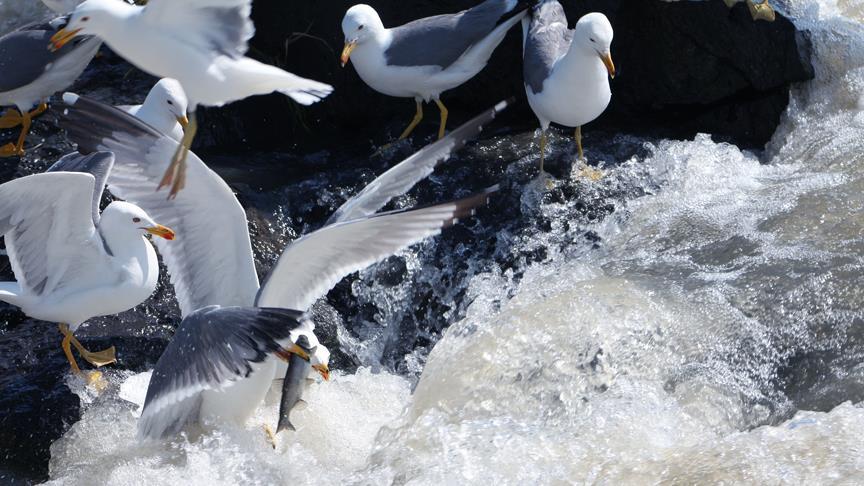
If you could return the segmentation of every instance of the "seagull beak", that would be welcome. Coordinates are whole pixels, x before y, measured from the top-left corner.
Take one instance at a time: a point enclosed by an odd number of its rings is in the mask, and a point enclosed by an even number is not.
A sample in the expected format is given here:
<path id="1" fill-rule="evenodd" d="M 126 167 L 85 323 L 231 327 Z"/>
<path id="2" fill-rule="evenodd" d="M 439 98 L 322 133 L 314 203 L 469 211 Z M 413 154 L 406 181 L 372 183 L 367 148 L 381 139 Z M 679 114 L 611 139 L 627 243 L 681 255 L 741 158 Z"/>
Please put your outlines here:
<path id="1" fill-rule="evenodd" d="M 187 115 L 184 115 L 176 117 L 177 122 L 179 123 L 184 130 L 188 127 L 189 121 Z"/>
<path id="2" fill-rule="evenodd" d="M 176 237 L 174 231 L 167 227 L 157 224 L 156 226 L 144 228 L 148 233 L 161 237 L 167 240 L 172 240 Z"/>
<path id="3" fill-rule="evenodd" d="M 54 51 L 58 50 L 61 48 L 79 33 L 81 29 L 76 29 L 68 31 L 64 28 L 56 32 L 50 39 L 49 50 Z"/>
<path id="4" fill-rule="evenodd" d="M 341 56 L 341 64 L 343 68 L 347 64 L 351 54 L 357 46 L 357 41 L 349 41 L 351 42 L 346 42 L 343 50 Z"/>
<path id="5" fill-rule="evenodd" d="M 611 78 L 614 79 L 616 74 L 615 68 L 614 64 L 612 60 L 611 53 L 608 52 L 600 54 L 600 57 L 608 72 Z"/>
<path id="6" fill-rule="evenodd" d="M 290 347 L 286 348 L 282 348 L 276 351 L 276 356 L 284 361 L 288 362 L 291 354 L 295 354 L 299 356 L 304 360 L 308 361 L 310 360 L 309 353 L 295 343 L 292 343 Z"/>
<path id="7" fill-rule="evenodd" d="M 313 368 L 322 376 L 325 381 L 329 381 L 329 369 L 328 365 L 324 364 L 315 364 L 317 365 L 313 365 Z"/>

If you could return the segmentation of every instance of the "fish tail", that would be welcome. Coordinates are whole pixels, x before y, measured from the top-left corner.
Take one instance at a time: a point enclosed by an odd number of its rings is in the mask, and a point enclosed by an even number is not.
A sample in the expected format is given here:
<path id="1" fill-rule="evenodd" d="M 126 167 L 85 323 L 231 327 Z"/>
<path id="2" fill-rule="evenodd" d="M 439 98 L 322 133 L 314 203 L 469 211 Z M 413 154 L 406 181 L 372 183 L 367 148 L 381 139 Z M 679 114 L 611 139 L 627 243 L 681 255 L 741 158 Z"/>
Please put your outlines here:
<path id="1" fill-rule="evenodd" d="M 277 431 L 275 432 L 279 433 L 287 429 L 292 431 L 296 431 L 296 429 L 290 421 L 291 420 L 281 420 L 281 418 L 277 426 Z"/>

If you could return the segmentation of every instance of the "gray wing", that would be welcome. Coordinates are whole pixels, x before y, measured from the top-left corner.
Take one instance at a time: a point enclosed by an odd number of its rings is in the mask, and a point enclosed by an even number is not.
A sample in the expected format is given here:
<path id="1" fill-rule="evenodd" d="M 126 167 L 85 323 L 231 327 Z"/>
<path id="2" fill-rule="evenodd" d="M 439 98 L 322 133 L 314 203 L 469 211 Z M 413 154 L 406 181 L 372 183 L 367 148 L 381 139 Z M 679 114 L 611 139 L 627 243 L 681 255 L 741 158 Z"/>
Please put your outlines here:
<path id="1" fill-rule="evenodd" d="M 152 374 L 138 426 L 139 437 L 157 439 L 164 438 L 181 432 L 185 426 L 198 420 L 202 391 L 219 389 L 225 384 L 246 377 L 253 371 L 252 364 L 262 362 L 271 354 L 284 351 L 279 342 L 289 338 L 292 330 L 303 325 L 306 320 L 301 312 L 288 309 L 242 307 L 222 307 L 213 305 L 198 310 L 185 317 L 175 335 L 159 359 Z"/>
<path id="2" fill-rule="evenodd" d="M 59 18 L 50 23 L 39 23 L 29 24 L 0 37 L 0 92 L 9 91 L 29 84 L 36 80 L 45 72 L 47 67 L 74 51 L 78 45 L 90 39 L 90 37 L 83 37 L 74 39 L 55 52 L 49 51 L 48 47 L 51 36 L 57 31 L 52 25 L 65 25 L 65 19 Z"/>
<path id="3" fill-rule="evenodd" d="M 455 201 L 419 209 L 392 211 L 357 220 L 330 225 L 294 241 L 280 256 L 258 293 L 255 305 L 303 309 L 307 309 L 343 278 L 424 239 L 438 234 L 445 228 L 474 213 L 476 208 L 486 203 L 490 194 L 499 188 L 494 186 L 479 194 Z"/>
<path id="4" fill-rule="evenodd" d="M 46 172 L 79 172 L 88 173 L 94 176 L 95 181 L 92 204 L 92 217 L 94 225 L 98 227 L 100 219 L 100 203 L 112 168 L 114 163 L 114 154 L 110 152 L 97 152 L 89 155 L 83 155 L 76 153 L 71 153 L 64 156 L 47 169 Z"/>
<path id="5" fill-rule="evenodd" d="M 455 62 L 463 53 L 490 33 L 503 21 L 516 14 L 517 0 L 487 0 L 473 8 L 453 14 L 446 14 L 416 20 L 389 30 L 392 34 L 392 43 L 385 52 L 385 58 L 388 65 L 401 66 L 428 66 L 435 65 L 445 68 Z"/>
<path id="6" fill-rule="evenodd" d="M 530 24 L 525 38 L 523 66 L 525 83 L 535 94 L 542 92 L 544 82 L 549 76 L 558 60 L 567 53 L 573 36 L 573 31 L 567 29 L 567 20 L 563 8 L 557 0 L 547 0 L 538 5 L 532 12 Z"/>
<path id="7" fill-rule="evenodd" d="M 184 42 L 234 58 L 242 57 L 248 49 L 248 42 L 254 34 L 254 26 L 250 18 L 252 0 L 149 0 L 144 8 L 144 18 L 162 29 L 169 27 L 173 37 Z"/>
<path id="8" fill-rule="evenodd" d="M 464 146 L 467 141 L 480 133 L 485 125 L 491 122 L 495 116 L 509 106 L 512 100 L 505 100 L 464 124 L 443 138 L 425 147 L 379 176 L 336 210 L 326 223 L 327 225 L 360 218 L 375 213 L 393 198 L 406 193 L 415 185 L 432 173 L 438 164 L 448 159 L 452 153 Z"/>

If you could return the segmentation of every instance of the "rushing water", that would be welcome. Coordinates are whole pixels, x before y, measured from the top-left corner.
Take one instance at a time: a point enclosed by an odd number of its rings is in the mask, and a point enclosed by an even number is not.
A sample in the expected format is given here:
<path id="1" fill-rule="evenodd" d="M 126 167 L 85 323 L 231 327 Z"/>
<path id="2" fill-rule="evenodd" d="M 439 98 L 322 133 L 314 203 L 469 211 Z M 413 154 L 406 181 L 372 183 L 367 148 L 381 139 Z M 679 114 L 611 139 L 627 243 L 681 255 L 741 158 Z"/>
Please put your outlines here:
<path id="1" fill-rule="evenodd" d="M 547 245 L 546 257 L 519 273 L 493 266 L 468 277 L 465 317 L 448 329 L 429 355 L 417 357 L 408 371 L 422 372 L 417 383 L 375 364 L 381 353 L 344 334 L 339 337 L 366 367 L 309 388 L 307 409 L 295 412 L 296 433 L 281 434 L 275 451 L 265 442 L 261 423 L 275 423 L 277 403 L 263 405 L 246 427 L 222 428 L 204 436 L 157 445 L 139 445 L 134 437 L 136 409 L 146 386 L 146 376 L 110 371 L 111 389 L 97 396 L 70 381 L 84 403 L 83 419 L 52 447 L 51 476 L 56 484 L 443 484 L 488 481 L 554 483 L 663 483 L 850 484 L 864 481 L 864 329 L 864 216 L 864 28 L 864 3 L 860 0 L 793 0 L 785 4 L 799 26 L 812 32 L 817 80 L 796 88 L 785 121 L 764 153 L 755 154 L 699 136 L 694 141 L 645 141 L 644 154 L 610 165 L 600 185 L 636 184 L 651 192 L 641 197 L 613 201 L 618 210 L 602 222 L 583 225 L 600 237 L 599 249 L 581 240 L 562 246 L 572 229 L 556 223 L 528 238 L 498 242 L 512 249 Z M 562 205 L 537 197 L 538 186 L 525 186 L 519 211 L 538 213 L 555 222 Z M 395 312 L 411 306 L 407 292 L 380 289 Z M 492 150 L 510 150 L 525 138 L 502 137 L 484 143 Z M 411 273 L 424 271 L 415 254 L 423 249 L 406 253 Z M 358 299 L 375 299 L 375 285 L 355 289 Z"/>

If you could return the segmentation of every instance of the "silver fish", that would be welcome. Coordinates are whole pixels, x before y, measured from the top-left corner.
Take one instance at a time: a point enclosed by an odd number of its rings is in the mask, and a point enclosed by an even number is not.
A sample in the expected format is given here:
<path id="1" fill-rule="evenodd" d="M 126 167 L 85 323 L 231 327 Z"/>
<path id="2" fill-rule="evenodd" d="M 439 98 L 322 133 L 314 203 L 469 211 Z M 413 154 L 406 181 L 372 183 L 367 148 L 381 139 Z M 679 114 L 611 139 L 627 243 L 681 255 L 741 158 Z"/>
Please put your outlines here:
<path id="1" fill-rule="evenodd" d="M 288 361 L 288 366 L 283 383 L 278 425 L 277 426 L 277 434 L 285 429 L 296 430 L 290 420 L 290 413 L 297 404 L 302 401 L 302 394 L 306 385 L 307 379 L 312 368 L 310 361 L 294 353 L 292 353 Z M 300 335 L 295 344 L 311 356 L 314 352 L 316 348 L 310 348 L 310 344 L 308 338 L 304 335 Z"/>

